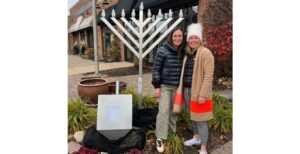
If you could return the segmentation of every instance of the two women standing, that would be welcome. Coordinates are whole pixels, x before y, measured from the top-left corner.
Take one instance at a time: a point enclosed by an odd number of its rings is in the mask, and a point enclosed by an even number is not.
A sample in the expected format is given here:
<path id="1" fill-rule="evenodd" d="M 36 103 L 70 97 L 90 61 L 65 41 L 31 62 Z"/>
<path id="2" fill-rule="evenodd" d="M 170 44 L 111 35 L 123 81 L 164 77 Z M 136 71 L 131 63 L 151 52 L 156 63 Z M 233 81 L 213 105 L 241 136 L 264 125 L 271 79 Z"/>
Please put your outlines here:
<path id="1" fill-rule="evenodd" d="M 153 68 L 152 83 L 155 88 L 155 94 L 159 99 L 159 112 L 157 116 L 156 127 L 156 135 L 157 139 L 156 144 L 158 152 L 164 152 L 163 144 L 163 140 L 167 139 L 168 131 L 169 127 L 175 134 L 177 117 L 176 113 L 172 113 L 173 101 L 177 88 L 183 88 L 186 106 L 190 113 L 193 124 L 194 135 L 192 139 L 184 142 L 185 146 L 201 145 L 199 152 L 199 154 L 207 154 L 206 145 L 208 137 L 208 128 L 207 121 L 213 118 L 212 109 L 212 85 L 214 69 L 214 58 L 212 53 L 202 45 L 202 25 L 198 23 L 199 24 L 191 24 L 187 30 L 187 45 L 184 56 L 183 56 L 182 52 L 184 36 L 183 30 L 179 28 L 176 28 L 172 31 L 166 44 L 158 50 L 155 60 Z M 183 87 L 178 87 L 180 80 L 181 69 L 183 69 Z M 184 60 L 185 65 L 182 65 Z"/>

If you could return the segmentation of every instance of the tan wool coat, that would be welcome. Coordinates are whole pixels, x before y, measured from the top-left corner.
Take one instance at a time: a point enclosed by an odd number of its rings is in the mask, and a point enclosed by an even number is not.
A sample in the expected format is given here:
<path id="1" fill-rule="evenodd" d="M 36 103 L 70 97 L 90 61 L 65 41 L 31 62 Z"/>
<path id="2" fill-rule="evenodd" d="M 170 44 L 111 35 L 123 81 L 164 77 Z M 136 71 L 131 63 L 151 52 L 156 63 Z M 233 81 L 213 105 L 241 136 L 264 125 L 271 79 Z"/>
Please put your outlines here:
<path id="1" fill-rule="evenodd" d="M 200 46 L 197 50 L 197 51 L 194 64 L 192 80 L 191 95 L 191 103 L 197 101 L 198 101 L 199 97 L 201 96 L 206 98 L 206 100 L 210 100 L 211 102 L 211 103 L 208 108 L 211 108 L 211 111 L 207 112 L 194 112 L 192 108 L 191 109 L 191 119 L 197 121 L 205 121 L 209 120 L 213 118 L 212 104 L 212 86 L 214 70 L 214 57 L 210 50 L 202 46 Z M 208 103 L 206 101 L 204 104 Z M 196 107 L 201 107 L 201 105 Z M 207 109 L 207 105 L 203 105 L 206 106 Z"/>

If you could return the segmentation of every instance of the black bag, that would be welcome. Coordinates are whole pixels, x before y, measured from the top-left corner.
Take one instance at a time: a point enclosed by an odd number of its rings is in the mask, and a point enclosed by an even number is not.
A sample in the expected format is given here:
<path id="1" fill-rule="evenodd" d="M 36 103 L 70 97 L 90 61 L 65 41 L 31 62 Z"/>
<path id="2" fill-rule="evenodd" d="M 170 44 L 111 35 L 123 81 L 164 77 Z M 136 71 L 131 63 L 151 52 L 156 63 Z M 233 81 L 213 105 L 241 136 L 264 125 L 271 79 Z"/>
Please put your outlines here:
<path id="1" fill-rule="evenodd" d="M 91 149 L 95 149 L 99 151 L 100 152 L 107 152 L 110 154 L 118 154 L 126 152 L 131 149 L 136 148 L 141 150 L 144 148 L 146 139 L 146 131 L 145 129 L 135 128 L 131 129 L 125 136 L 120 138 L 120 139 L 113 141 L 110 140 L 96 130 L 96 125 L 94 125 L 87 129 L 83 141 L 84 146 L 85 146 Z"/>
<path id="2" fill-rule="evenodd" d="M 155 129 L 156 121 L 156 117 L 158 113 L 158 107 L 156 107 L 152 109 L 139 109 L 135 107 L 133 107 L 133 126 L 138 127 L 139 127 L 152 130 L 153 129 Z"/>

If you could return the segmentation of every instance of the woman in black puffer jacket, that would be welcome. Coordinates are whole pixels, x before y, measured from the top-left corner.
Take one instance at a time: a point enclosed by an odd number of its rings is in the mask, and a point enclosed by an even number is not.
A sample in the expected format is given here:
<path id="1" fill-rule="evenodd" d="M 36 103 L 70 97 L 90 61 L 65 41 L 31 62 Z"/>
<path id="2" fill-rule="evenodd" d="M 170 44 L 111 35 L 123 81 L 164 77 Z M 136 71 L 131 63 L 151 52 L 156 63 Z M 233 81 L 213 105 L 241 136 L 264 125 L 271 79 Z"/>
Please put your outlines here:
<path id="1" fill-rule="evenodd" d="M 181 28 L 177 27 L 170 34 L 167 42 L 163 46 L 159 48 L 157 53 L 155 59 L 152 72 L 152 83 L 155 89 L 155 96 L 159 98 L 159 111 L 156 120 L 156 138 L 157 136 L 156 145 L 158 152 L 164 152 L 163 141 L 167 139 L 169 127 L 175 134 L 176 130 L 176 125 L 177 117 L 176 113 L 172 112 L 173 105 L 173 101 L 177 88 L 179 84 L 180 76 L 182 65 L 183 44 L 184 36 L 184 32 Z"/>

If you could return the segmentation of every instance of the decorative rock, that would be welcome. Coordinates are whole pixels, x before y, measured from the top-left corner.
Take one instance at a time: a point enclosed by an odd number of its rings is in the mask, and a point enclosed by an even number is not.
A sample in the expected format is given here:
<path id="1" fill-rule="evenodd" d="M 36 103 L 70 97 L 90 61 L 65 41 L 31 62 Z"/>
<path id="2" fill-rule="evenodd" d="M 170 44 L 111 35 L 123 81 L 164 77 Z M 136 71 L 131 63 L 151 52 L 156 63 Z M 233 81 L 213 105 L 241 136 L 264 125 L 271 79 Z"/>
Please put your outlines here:
<path id="1" fill-rule="evenodd" d="M 223 140 L 223 135 L 221 135 L 219 139 Z"/>
<path id="2" fill-rule="evenodd" d="M 72 141 L 68 143 L 68 153 L 72 154 L 73 153 L 79 150 L 81 146 L 80 144 L 74 141 Z"/>
<path id="3" fill-rule="evenodd" d="M 81 143 L 83 141 L 84 135 L 85 134 L 84 131 L 79 131 L 74 133 L 74 137 L 76 141 L 76 142 Z"/>

